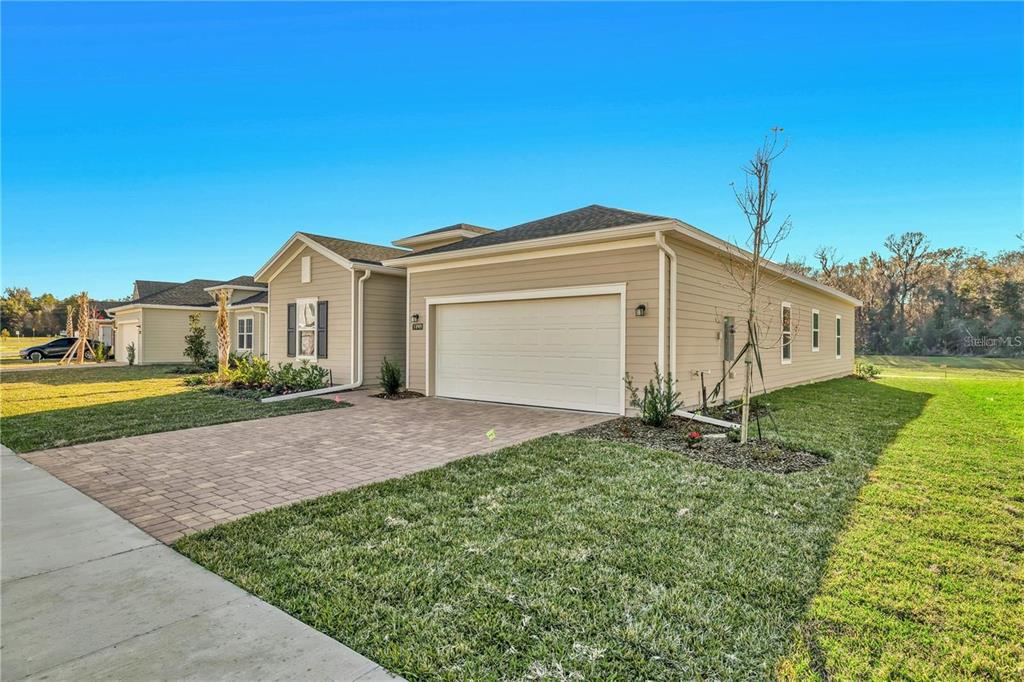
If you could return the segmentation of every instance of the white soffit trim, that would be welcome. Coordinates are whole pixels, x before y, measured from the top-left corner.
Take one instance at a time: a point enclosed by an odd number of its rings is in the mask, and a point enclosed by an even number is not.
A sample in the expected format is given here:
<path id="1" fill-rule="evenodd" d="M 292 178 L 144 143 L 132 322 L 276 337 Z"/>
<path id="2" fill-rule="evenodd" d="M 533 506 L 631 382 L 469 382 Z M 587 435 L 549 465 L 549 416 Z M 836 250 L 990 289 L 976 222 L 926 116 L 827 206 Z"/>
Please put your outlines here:
<path id="1" fill-rule="evenodd" d="M 440 232 L 434 232 L 422 235 L 393 240 L 392 244 L 396 246 L 411 246 L 438 241 L 454 237 L 460 237 L 471 238 L 490 233 L 481 233 L 464 229 L 453 229 Z"/>
<path id="2" fill-rule="evenodd" d="M 199 312 L 206 311 L 215 312 L 215 307 L 212 303 L 210 306 L 191 306 L 163 304 L 132 304 L 134 305 L 107 309 L 108 312 L 122 312 L 126 310 L 143 309 L 157 309 L 180 310 L 187 310 L 195 312 Z"/>
<path id="3" fill-rule="evenodd" d="M 267 290 L 267 286 L 248 286 L 228 284 L 226 283 L 205 288 L 204 291 L 209 292 L 214 292 L 218 290 L 225 289 L 261 292 Z"/>
<path id="4" fill-rule="evenodd" d="M 664 228 L 675 224 L 675 220 L 658 221 L 622 227 L 616 227 L 562 235 L 483 246 L 475 246 L 457 250 L 421 255 L 411 255 L 383 261 L 384 266 L 404 268 L 416 264 L 453 260 L 465 260 L 466 258 L 518 251 L 525 251 L 559 245 L 600 241 L 605 241 L 652 232 L 659 227 Z"/>

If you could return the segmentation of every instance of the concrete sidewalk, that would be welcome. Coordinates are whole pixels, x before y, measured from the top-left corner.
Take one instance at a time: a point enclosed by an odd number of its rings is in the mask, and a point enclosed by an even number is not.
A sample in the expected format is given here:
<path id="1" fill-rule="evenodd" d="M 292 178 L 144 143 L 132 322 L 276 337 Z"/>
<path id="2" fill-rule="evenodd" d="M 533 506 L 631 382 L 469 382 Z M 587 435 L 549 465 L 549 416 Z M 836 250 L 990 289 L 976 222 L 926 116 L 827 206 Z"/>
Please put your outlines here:
<path id="1" fill-rule="evenodd" d="M 380 666 L 188 560 L 85 495 L 3 448 L 0 457 L 2 484 L 2 680 L 38 679 L 209 680 L 395 680 Z"/>

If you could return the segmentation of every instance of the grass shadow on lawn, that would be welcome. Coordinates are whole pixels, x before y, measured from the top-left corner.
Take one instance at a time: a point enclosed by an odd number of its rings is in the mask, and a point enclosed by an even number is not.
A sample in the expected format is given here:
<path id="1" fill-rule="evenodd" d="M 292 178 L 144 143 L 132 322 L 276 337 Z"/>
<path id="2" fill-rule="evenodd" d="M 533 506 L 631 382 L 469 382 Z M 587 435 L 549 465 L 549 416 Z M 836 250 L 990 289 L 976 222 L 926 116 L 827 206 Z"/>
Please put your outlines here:
<path id="1" fill-rule="evenodd" d="M 138 366 L 113 365 L 105 367 L 98 367 L 93 363 L 86 363 L 90 366 L 80 368 L 75 366 L 47 369 L 0 372 L 0 379 L 4 386 L 31 383 L 53 386 L 134 381 L 156 378 L 184 377 L 169 371 L 180 365 L 150 365 Z M 48 364 L 57 364 L 55 361 L 44 361 Z"/>
<path id="2" fill-rule="evenodd" d="M 829 552 L 874 461 L 902 428 L 920 415 L 930 395 L 849 378 L 775 392 L 770 399 L 786 440 L 832 457 L 826 467 L 786 476 L 722 468 L 680 454 L 566 436 L 550 436 L 406 477 L 262 513 L 178 541 L 178 551 L 409 679 L 484 679 L 550 676 L 588 679 L 757 678 L 773 676 L 795 627 L 818 588 Z"/>
<path id="3" fill-rule="evenodd" d="M 4 417 L 0 441 L 19 454 L 55 447 L 232 422 L 344 407 L 349 405 L 319 398 L 303 398 L 268 404 L 216 395 L 198 390 L 187 390 L 177 393 L 84 406 L 41 411 Z"/>

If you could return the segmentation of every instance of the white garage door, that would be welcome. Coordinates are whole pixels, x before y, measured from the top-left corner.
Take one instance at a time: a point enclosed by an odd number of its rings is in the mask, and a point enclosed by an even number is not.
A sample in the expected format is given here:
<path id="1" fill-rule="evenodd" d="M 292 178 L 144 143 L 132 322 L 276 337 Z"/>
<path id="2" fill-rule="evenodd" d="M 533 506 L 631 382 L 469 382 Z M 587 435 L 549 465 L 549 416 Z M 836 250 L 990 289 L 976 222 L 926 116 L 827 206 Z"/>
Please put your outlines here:
<path id="1" fill-rule="evenodd" d="M 131 321 L 127 323 L 119 323 L 116 334 L 117 338 L 117 346 L 115 350 L 115 360 L 123 362 L 127 362 L 127 348 L 129 344 L 134 343 L 136 348 L 136 360 L 139 361 L 141 354 L 138 339 L 138 321 Z"/>
<path id="2" fill-rule="evenodd" d="M 619 413 L 622 388 L 621 363 L 621 304 L 619 295 L 594 296 L 438 305 L 435 315 L 435 391 L 438 396 L 593 411 Z"/>

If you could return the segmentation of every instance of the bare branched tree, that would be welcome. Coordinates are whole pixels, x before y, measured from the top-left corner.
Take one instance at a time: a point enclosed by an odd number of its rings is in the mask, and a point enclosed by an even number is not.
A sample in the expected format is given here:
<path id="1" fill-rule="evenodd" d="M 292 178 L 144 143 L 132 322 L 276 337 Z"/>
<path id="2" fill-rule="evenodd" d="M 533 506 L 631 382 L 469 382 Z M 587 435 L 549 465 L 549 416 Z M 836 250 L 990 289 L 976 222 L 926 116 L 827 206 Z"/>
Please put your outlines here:
<path id="1" fill-rule="evenodd" d="M 737 204 L 747 221 L 749 230 L 747 244 L 750 249 L 749 255 L 740 259 L 741 268 L 731 267 L 734 278 L 740 285 L 746 296 L 747 306 L 747 342 L 743 349 L 744 375 L 742 398 L 740 439 L 742 444 L 748 441 L 750 414 L 750 400 L 754 387 L 754 368 L 755 362 L 764 382 L 760 354 L 762 343 L 758 320 L 763 291 L 776 281 L 785 277 L 784 272 L 765 269 L 778 247 L 790 233 L 792 226 L 789 216 L 773 224 L 777 193 L 771 188 L 773 164 L 789 145 L 780 140 L 781 129 L 776 128 L 767 136 L 743 170 L 746 179 L 742 188 L 733 187 Z M 742 276 L 736 277 L 737 270 L 742 270 Z"/>
<path id="2" fill-rule="evenodd" d="M 820 246 L 815 252 L 814 256 L 819 265 L 817 279 L 823 283 L 831 286 L 835 285 L 838 263 L 837 250 L 833 247 Z"/>
<path id="3" fill-rule="evenodd" d="M 927 280 L 931 266 L 941 258 L 942 254 L 932 251 L 926 236 L 920 232 L 906 232 L 898 237 L 890 234 L 883 244 L 891 253 L 886 273 L 893 285 L 898 306 L 898 329 L 901 339 L 907 336 L 907 307 L 917 289 Z"/>

